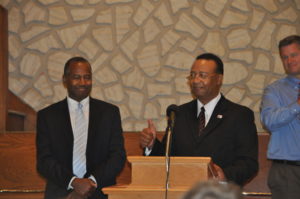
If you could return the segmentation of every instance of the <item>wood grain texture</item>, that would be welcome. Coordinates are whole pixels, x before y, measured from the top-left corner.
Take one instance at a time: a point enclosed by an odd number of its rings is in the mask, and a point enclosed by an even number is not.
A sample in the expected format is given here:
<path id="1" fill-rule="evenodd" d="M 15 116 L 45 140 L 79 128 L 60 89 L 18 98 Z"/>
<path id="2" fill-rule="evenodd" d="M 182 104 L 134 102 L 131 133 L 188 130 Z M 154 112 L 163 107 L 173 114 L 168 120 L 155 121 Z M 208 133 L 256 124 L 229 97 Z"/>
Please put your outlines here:
<path id="1" fill-rule="evenodd" d="M 0 4 L 0 94 L 1 92 L 0 99 L 0 132 L 4 132 L 6 129 L 7 105 L 7 94 L 6 96 L 8 89 L 8 21 L 7 10 L 3 7 Z"/>
<path id="2" fill-rule="evenodd" d="M 22 198 L 31 199 L 42 198 L 44 189 L 45 181 L 42 177 L 40 177 L 36 170 L 36 165 L 35 132 L 30 132 L 26 133 L 22 132 L 18 132 L 14 133 L 4 133 L 0 134 L 0 190 L 10 191 L 15 193 L 0 193 L 0 199 L 5 199 L 10 198 L 15 199 Z M 268 134 L 259 134 L 259 156 L 260 170 L 257 176 L 248 184 L 244 187 L 244 191 L 252 192 L 270 193 L 266 183 L 270 163 L 266 158 L 266 153 L 269 136 Z M 127 156 L 142 155 L 143 152 L 139 145 L 139 133 L 135 132 L 124 132 L 125 141 L 125 145 Z M 128 162 L 117 179 L 117 183 L 120 185 L 129 184 L 131 181 L 131 167 Z M 250 199 L 269 198 L 271 197 L 252 197 L 248 196 L 244 198 Z M 23 191 L 31 191 L 28 193 L 20 193 Z M 161 133 L 157 136 L 161 138 L 163 134 Z"/>

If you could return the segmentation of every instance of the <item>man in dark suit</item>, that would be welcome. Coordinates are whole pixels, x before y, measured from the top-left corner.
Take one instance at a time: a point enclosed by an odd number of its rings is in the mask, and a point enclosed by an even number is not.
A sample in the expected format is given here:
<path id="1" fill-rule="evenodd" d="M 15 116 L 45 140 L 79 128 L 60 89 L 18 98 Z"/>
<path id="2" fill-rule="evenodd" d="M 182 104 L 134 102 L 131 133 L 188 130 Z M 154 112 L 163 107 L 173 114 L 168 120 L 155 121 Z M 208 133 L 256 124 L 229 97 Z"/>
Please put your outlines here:
<path id="1" fill-rule="evenodd" d="M 221 59 L 215 55 L 210 53 L 206 53 L 198 56 L 193 64 L 188 80 L 191 88 L 192 93 L 196 99 L 177 107 L 176 116 L 171 143 L 171 156 L 208 156 L 212 158 L 215 177 L 221 180 L 233 181 L 242 186 L 258 172 L 258 163 L 257 159 L 258 153 L 258 140 L 253 111 L 246 107 L 234 103 L 228 100 L 220 93 L 223 77 L 223 63 Z M 145 148 L 145 155 L 165 155 L 166 135 L 161 142 L 156 138 L 156 131 L 153 122 L 149 119 L 148 127 L 143 130 L 140 137 L 140 145 Z"/>
<path id="2" fill-rule="evenodd" d="M 36 139 L 37 151 L 37 168 L 40 174 L 45 177 L 47 181 L 45 193 L 45 198 L 52 199 L 60 198 L 77 199 L 101 199 L 108 198 L 100 191 L 103 187 L 112 185 L 116 183 L 116 177 L 122 169 L 124 165 L 126 157 L 119 110 L 116 106 L 99 100 L 94 99 L 89 96 L 92 88 L 92 76 L 91 67 L 88 61 L 81 57 L 73 57 L 66 62 L 63 77 L 63 82 L 68 92 L 67 98 L 61 101 L 47 107 L 39 111 L 37 117 L 37 135 Z"/>

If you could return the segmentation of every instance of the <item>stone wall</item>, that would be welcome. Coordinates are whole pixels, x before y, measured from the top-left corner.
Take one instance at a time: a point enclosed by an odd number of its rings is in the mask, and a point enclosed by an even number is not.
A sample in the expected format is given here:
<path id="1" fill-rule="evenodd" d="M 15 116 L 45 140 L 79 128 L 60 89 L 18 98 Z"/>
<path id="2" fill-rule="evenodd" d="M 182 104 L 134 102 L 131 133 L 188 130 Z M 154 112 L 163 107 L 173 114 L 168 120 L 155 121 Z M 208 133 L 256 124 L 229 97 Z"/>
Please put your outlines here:
<path id="1" fill-rule="evenodd" d="M 124 130 L 129 131 L 140 130 L 146 126 L 146 119 L 153 118 L 159 130 L 165 130 L 165 111 L 167 106 L 171 104 L 180 104 L 190 101 L 191 97 L 186 78 L 192 63 L 197 55 L 204 52 L 212 52 L 218 54 L 223 60 L 225 64 L 225 77 L 222 92 L 227 98 L 251 108 L 255 113 L 258 130 L 262 130 L 259 120 L 259 107 L 263 88 L 275 80 L 284 76 L 284 71 L 282 67 L 277 48 L 278 41 L 289 34 L 300 34 L 300 0 L 27 0 L 0 0 L 0 4 L 8 9 L 9 17 L 9 88 L 13 92 L 36 110 L 40 109 L 65 97 L 66 92 L 61 82 L 64 62 L 71 57 L 77 55 L 84 56 L 91 62 L 94 74 L 93 79 L 93 96 L 120 106 Z"/>

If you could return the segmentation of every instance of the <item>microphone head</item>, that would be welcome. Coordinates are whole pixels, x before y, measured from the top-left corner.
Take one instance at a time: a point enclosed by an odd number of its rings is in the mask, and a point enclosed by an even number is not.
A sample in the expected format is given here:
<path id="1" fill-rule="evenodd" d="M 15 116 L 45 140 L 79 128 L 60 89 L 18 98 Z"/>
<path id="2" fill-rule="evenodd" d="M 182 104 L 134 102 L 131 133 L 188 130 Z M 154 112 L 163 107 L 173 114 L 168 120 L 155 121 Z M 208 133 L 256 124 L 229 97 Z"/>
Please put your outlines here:
<path id="1" fill-rule="evenodd" d="M 167 112 L 167 116 L 170 117 L 171 113 L 172 112 L 176 113 L 177 112 L 178 106 L 174 104 L 170 104 L 172 105 L 169 105 L 166 112 Z"/>

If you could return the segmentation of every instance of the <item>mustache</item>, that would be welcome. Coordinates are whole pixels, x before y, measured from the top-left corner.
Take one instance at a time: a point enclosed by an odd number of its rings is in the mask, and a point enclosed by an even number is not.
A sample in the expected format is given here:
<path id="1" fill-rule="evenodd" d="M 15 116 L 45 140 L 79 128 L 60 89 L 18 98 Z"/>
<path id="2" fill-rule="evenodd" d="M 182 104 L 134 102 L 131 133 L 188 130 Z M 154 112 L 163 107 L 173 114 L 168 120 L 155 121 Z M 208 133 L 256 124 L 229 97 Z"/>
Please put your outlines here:
<path id="1" fill-rule="evenodd" d="M 79 89 L 87 89 L 91 88 L 91 85 L 79 85 L 81 86 L 77 86 L 74 88 Z"/>

